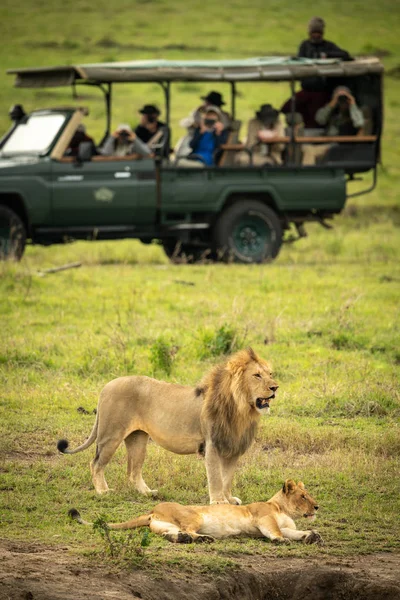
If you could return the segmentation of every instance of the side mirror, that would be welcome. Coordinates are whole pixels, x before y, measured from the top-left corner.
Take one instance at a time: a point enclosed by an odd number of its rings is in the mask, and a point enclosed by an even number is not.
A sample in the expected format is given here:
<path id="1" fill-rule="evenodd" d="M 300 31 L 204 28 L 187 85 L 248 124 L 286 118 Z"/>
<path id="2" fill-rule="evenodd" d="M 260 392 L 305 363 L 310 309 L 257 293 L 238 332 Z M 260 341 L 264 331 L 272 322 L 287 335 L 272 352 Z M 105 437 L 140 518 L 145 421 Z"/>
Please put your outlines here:
<path id="1" fill-rule="evenodd" d="M 79 144 L 77 158 L 77 162 L 81 163 L 91 161 L 93 153 L 92 148 L 92 142 L 88 141 L 84 141 Z"/>

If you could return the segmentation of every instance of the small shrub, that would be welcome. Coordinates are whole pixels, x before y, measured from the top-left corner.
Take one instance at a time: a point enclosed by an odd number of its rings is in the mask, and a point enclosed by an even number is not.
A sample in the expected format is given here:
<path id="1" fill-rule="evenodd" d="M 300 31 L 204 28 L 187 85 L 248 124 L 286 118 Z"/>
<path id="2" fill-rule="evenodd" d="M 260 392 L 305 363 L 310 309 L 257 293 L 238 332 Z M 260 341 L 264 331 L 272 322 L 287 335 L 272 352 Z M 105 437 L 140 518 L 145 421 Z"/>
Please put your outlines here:
<path id="1" fill-rule="evenodd" d="M 238 349 L 241 344 L 241 339 L 237 330 L 233 327 L 227 324 L 224 324 L 215 330 L 205 330 L 200 334 L 199 347 L 199 358 L 204 359 L 212 357 L 216 357 L 230 353 Z"/>
<path id="2" fill-rule="evenodd" d="M 142 563 L 145 557 L 145 548 L 149 546 L 151 542 L 150 530 L 146 529 L 142 532 L 138 530 L 128 534 L 111 532 L 105 516 L 101 515 L 93 522 L 93 531 L 99 533 L 104 543 L 106 554 L 112 558 L 118 560 L 127 560 L 131 563 Z"/>
<path id="3" fill-rule="evenodd" d="M 174 361 L 177 350 L 176 346 L 170 346 L 163 338 L 159 338 L 151 347 L 150 352 L 150 361 L 154 372 L 161 371 L 169 375 L 171 374 L 173 362 Z"/>

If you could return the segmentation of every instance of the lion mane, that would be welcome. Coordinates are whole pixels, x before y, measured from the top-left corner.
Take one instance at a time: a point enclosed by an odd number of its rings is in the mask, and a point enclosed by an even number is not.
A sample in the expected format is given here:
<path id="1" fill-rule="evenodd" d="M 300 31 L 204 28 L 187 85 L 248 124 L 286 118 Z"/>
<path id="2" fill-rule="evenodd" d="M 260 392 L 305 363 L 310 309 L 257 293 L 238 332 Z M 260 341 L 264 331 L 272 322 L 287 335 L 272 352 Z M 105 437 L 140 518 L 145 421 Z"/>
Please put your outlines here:
<path id="1" fill-rule="evenodd" d="M 250 362 L 264 363 L 251 348 L 239 352 L 225 362 L 213 368 L 203 381 L 204 398 L 202 420 L 210 425 L 209 435 L 214 446 L 223 457 L 229 458 L 244 454 L 254 440 L 258 425 L 259 415 L 254 411 L 249 414 L 249 387 L 244 377 L 244 373 Z"/>

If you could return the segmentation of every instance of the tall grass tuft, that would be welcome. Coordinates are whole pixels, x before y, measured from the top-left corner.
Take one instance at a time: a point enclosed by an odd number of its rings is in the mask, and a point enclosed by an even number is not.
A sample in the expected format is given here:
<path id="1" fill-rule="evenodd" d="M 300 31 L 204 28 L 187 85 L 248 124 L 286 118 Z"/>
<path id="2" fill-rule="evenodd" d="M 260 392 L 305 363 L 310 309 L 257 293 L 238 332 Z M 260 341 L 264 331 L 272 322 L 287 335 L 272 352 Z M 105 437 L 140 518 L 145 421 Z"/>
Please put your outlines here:
<path id="1" fill-rule="evenodd" d="M 237 329 L 228 324 L 224 324 L 213 331 L 213 329 L 205 329 L 200 332 L 199 336 L 198 357 L 202 360 L 228 354 L 237 350 L 241 347 L 243 340 Z"/>
<path id="2" fill-rule="evenodd" d="M 176 346 L 170 345 L 164 338 L 160 337 L 155 343 L 153 343 L 150 349 L 150 361 L 153 369 L 153 373 L 162 372 L 169 376 L 172 370 L 173 362 L 175 358 L 177 350 Z"/>

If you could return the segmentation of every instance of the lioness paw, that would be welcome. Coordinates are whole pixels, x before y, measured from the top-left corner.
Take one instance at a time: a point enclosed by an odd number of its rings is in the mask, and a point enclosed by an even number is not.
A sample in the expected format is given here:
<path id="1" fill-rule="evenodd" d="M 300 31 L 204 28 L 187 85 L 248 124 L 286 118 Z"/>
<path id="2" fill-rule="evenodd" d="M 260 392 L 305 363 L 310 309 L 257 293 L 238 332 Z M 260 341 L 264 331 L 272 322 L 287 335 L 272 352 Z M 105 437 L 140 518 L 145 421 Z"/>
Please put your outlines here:
<path id="1" fill-rule="evenodd" d="M 191 543 L 193 542 L 193 538 L 190 534 L 183 532 L 179 532 L 177 535 L 177 542 L 180 543 Z"/>
<path id="2" fill-rule="evenodd" d="M 290 544 L 290 540 L 282 537 L 276 537 L 272 539 L 272 543 L 279 545 L 283 544 L 286 545 Z"/>
<path id="3" fill-rule="evenodd" d="M 213 536 L 205 535 L 200 535 L 193 539 L 197 543 L 211 543 L 215 541 L 215 538 L 211 537 Z"/>
<path id="4" fill-rule="evenodd" d="M 242 503 L 242 502 L 239 498 L 235 497 L 230 497 L 229 499 L 229 503 L 233 505 L 241 505 Z"/>
<path id="5" fill-rule="evenodd" d="M 191 535 L 187 533 L 182 532 L 174 533 L 165 532 L 162 534 L 165 539 L 173 543 L 181 543 L 188 544 L 193 542 L 193 539 Z"/>
<path id="6" fill-rule="evenodd" d="M 229 504 L 228 500 L 224 499 L 220 499 L 222 500 L 212 500 L 210 501 L 210 505 L 223 504 Z"/>
<path id="7" fill-rule="evenodd" d="M 307 536 L 304 540 L 305 545 L 306 544 L 311 544 L 324 545 L 324 541 L 322 537 L 317 531 L 313 530 L 307 535 Z"/>

